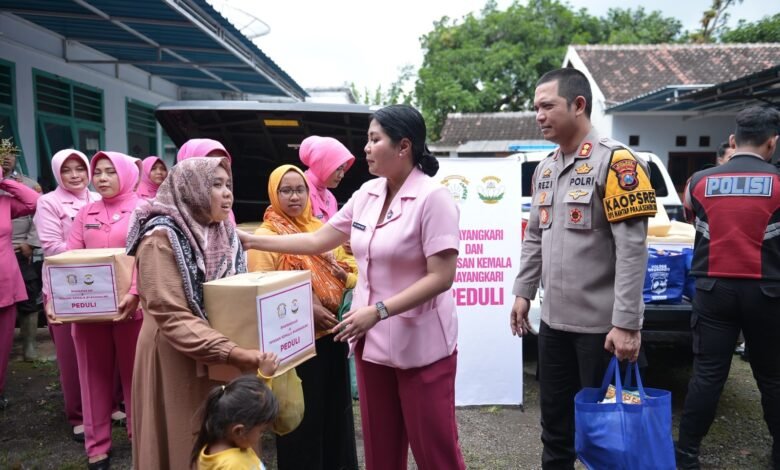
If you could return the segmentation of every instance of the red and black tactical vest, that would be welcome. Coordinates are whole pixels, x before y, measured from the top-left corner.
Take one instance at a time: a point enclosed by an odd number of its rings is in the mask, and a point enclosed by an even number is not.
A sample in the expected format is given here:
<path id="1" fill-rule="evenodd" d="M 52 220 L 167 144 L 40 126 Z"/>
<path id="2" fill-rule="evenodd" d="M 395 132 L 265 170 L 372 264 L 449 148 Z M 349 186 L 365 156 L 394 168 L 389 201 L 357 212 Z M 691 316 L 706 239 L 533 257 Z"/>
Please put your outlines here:
<path id="1" fill-rule="evenodd" d="M 724 165 L 697 172 L 692 176 L 687 189 L 689 198 L 687 205 L 696 230 L 694 253 L 691 274 L 695 276 L 773 280 L 780 280 L 780 169 L 754 155 L 737 153 Z"/>

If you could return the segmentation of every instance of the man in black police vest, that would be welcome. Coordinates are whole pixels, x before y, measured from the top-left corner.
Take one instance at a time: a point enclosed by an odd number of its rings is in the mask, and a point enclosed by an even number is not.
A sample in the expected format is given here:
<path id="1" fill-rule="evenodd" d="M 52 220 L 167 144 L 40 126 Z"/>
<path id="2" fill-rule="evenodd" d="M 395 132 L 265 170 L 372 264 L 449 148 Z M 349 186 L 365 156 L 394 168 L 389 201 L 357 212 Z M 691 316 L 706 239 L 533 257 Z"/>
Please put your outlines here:
<path id="1" fill-rule="evenodd" d="M 765 419 L 774 441 L 772 452 L 773 468 L 780 469 L 780 172 L 770 161 L 776 149 L 780 127 L 780 111 L 766 107 L 750 107 L 736 114 L 736 133 L 729 138 L 736 151 L 727 164 L 694 173 L 685 191 L 685 209 L 687 218 L 695 224 L 696 232 L 692 273 L 696 278 L 696 293 L 693 300 L 693 335 L 694 367 L 680 424 L 677 463 L 682 469 L 699 469 L 699 446 L 714 419 L 717 404 L 729 372 L 734 344 L 741 327 L 751 352 L 750 363 L 761 394 Z"/>

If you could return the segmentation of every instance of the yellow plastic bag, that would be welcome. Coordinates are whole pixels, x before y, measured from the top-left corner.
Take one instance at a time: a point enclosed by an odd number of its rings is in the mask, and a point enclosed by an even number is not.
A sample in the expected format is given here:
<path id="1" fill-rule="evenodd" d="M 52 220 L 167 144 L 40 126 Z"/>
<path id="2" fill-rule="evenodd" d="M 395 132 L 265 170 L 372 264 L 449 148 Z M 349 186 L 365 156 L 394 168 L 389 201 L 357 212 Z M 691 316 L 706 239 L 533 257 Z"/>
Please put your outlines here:
<path id="1" fill-rule="evenodd" d="M 302 382 L 294 368 L 281 375 L 272 379 L 269 385 L 277 400 L 279 407 L 279 412 L 277 417 L 272 426 L 272 430 L 279 435 L 285 435 L 295 430 L 300 424 L 303 418 L 305 409 Z"/>

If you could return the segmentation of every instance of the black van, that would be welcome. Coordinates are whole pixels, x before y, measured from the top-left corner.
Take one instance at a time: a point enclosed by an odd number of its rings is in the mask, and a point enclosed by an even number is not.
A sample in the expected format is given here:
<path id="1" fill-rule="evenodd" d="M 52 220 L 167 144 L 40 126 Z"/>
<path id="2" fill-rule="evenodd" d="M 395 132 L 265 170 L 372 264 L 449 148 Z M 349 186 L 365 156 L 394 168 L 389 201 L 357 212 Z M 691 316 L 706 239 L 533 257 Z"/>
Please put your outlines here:
<path id="1" fill-rule="evenodd" d="M 298 158 L 298 148 L 302 140 L 311 135 L 330 136 L 342 142 L 356 158 L 356 162 L 347 173 L 338 188 L 332 191 L 340 204 L 346 202 L 354 191 L 370 178 L 363 150 L 367 140 L 367 131 L 371 114 L 375 108 L 362 105 L 306 103 L 266 103 L 246 101 L 182 101 L 159 104 L 154 115 L 178 148 L 190 138 L 208 138 L 220 141 L 231 154 L 235 197 L 234 212 L 238 223 L 262 220 L 263 212 L 269 204 L 267 193 L 268 177 L 272 170 L 283 164 L 292 164 L 305 169 Z"/>

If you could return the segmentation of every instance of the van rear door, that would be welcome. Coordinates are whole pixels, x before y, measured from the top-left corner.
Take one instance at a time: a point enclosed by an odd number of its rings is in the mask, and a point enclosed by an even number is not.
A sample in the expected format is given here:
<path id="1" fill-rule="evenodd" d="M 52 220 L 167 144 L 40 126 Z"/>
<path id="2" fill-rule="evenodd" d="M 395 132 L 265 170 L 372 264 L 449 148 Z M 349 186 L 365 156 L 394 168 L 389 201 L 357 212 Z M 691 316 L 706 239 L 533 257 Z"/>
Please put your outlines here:
<path id="1" fill-rule="evenodd" d="M 266 103 L 243 101 L 185 101 L 159 104 L 154 115 L 178 148 L 190 138 L 208 138 L 220 141 L 231 154 L 235 196 L 234 211 L 238 222 L 259 221 L 269 203 L 267 192 L 268 177 L 272 170 L 283 164 L 292 164 L 305 169 L 298 158 L 298 148 L 302 140 L 311 135 L 331 136 L 342 142 L 357 159 L 337 189 L 332 190 L 340 204 L 346 202 L 355 190 L 372 177 L 368 172 L 363 150 L 366 142 L 366 135 L 372 110 L 369 106 L 310 103 Z"/>

